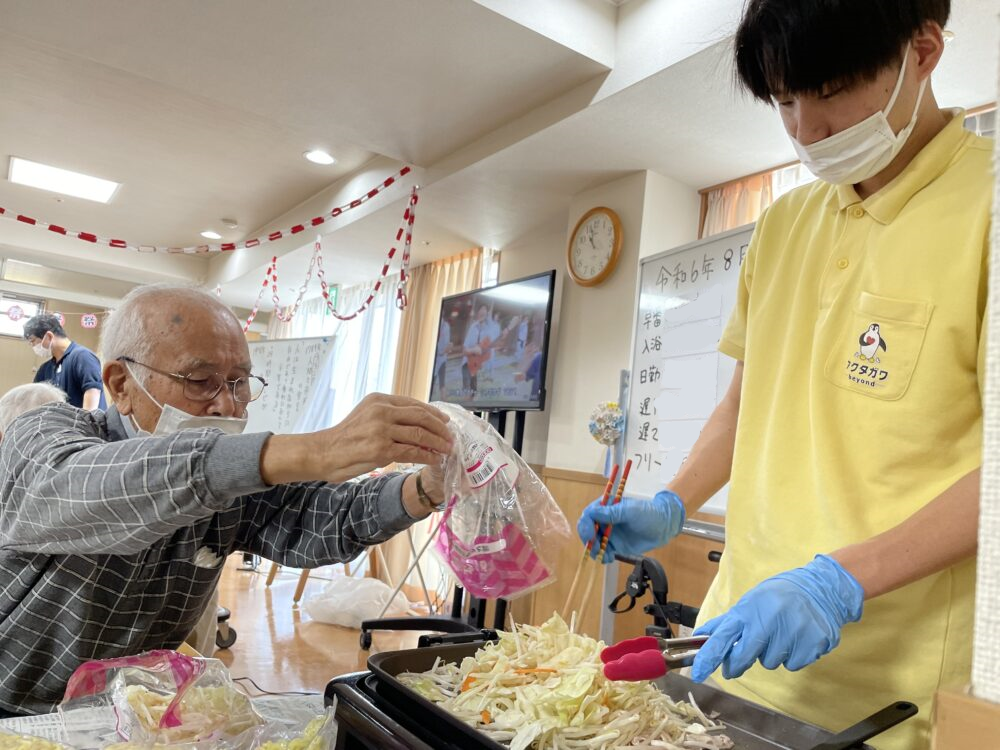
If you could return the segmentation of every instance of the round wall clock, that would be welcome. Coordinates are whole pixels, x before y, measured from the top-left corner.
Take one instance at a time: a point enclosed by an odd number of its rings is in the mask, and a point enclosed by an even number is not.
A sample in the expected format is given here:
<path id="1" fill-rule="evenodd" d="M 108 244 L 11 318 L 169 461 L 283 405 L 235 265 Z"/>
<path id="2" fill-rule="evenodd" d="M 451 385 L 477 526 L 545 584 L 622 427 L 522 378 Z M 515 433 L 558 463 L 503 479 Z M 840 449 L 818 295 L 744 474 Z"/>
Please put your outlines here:
<path id="1" fill-rule="evenodd" d="M 584 214 L 577 224 L 571 236 L 567 252 L 567 264 L 570 275 L 577 284 L 584 286 L 595 286 L 606 280 L 613 272 L 618 262 L 622 243 L 622 225 L 617 213 L 606 207 L 596 207 Z"/>

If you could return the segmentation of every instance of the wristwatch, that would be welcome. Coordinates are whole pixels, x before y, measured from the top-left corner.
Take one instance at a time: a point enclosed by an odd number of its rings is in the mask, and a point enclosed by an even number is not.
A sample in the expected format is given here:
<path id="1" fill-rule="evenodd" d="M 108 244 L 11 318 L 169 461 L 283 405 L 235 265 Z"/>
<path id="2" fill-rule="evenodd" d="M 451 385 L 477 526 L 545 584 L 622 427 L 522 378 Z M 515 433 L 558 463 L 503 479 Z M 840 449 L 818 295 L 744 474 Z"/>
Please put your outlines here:
<path id="1" fill-rule="evenodd" d="M 446 503 L 442 501 L 436 504 L 427 493 L 422 482 L 422 474 L 423 468 L 416 473 L 415 484 L 419 501 L 424 508 L 430 512 L 440 512 L 444 510 Z"/>

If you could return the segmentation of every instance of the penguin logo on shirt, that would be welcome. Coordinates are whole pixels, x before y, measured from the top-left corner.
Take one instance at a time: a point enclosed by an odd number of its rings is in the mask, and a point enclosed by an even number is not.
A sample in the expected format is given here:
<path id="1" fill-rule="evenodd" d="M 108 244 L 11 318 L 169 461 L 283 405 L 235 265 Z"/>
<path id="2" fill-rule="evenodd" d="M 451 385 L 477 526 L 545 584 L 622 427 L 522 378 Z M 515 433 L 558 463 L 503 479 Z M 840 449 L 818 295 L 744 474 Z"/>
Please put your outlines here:
<path id="1" fill-rule="evenodd" d="M 880 334 L 880 327 L 878 323 L 871 323 L 866 331 L 859 336 L 859 351 L 855 354 L 855 358 L 874 363 L 880 363 L 881 361 L 877 355 L 877 351 L 880 347 L 883 351 L 887 351 L 887 346 L 885 341 Z"/>

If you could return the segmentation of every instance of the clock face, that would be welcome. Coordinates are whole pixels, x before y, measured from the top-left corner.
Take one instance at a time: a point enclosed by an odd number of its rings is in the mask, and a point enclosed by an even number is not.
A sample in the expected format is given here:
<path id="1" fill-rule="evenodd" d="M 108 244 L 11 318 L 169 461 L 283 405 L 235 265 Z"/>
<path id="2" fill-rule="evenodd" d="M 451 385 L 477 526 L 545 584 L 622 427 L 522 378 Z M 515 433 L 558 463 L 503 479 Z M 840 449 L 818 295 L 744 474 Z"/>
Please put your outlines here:
<path id="1" fill-rule="evenodd" d="M 611 217 L 605 213 L 596 213 L 581 224 L 573 238 L 570 254 L 570 260 L 573 272 L 579 278 L 583 280 L 593 279 L 603 272 L 611 261 L 615 245 L 615 230 Z"/>

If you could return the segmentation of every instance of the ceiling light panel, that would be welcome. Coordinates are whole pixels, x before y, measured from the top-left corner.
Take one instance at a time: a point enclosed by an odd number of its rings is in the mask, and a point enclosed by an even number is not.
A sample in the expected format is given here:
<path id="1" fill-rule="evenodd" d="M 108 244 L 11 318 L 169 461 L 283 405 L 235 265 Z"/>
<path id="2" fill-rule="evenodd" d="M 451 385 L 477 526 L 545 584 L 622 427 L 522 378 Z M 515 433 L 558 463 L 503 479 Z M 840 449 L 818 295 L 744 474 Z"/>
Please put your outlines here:
<path id="1" fill-rule="evenodd" d="M 120 183 L 12 156 L 10 160 L 9 177 L 10 182 L 62 194 L 102 203 L 108 203 L 120 187 Z"/>

